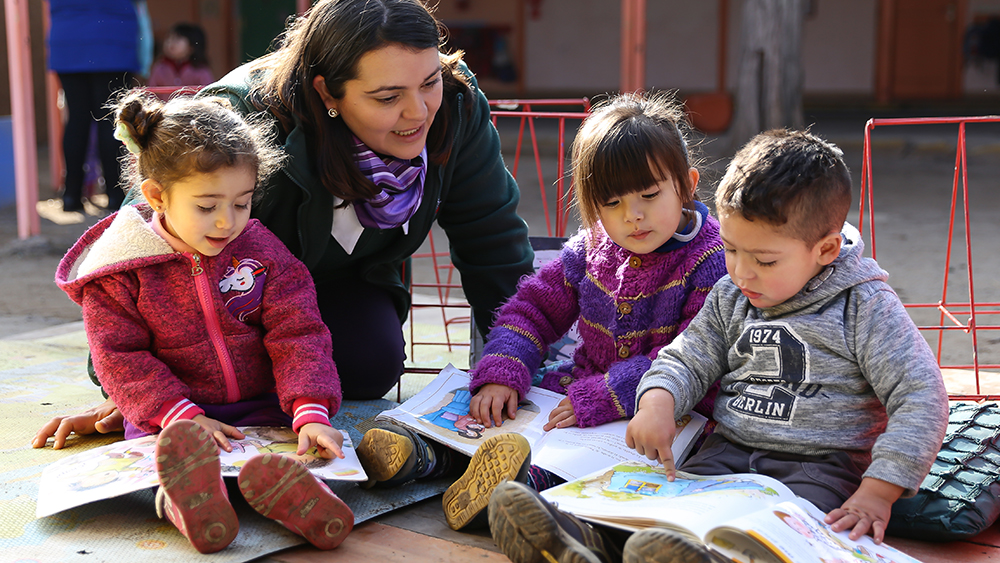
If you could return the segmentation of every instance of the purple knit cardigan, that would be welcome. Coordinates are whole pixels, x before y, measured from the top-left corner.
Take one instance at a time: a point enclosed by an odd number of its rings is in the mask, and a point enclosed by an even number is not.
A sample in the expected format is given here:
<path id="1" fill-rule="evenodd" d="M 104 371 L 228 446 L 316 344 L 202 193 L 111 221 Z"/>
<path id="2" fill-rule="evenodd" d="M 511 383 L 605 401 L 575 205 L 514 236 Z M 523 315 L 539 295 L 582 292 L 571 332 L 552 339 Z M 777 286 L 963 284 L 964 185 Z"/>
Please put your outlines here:
<path id="1" fill-rule="evenodd" d="M 572 359 L 547 372 L 540 386 L 569 396 L 579 426 L 586 427 L 633 416 L 637 385 L 661 347 L 670 343 L 698 312 L 714 283 L 726 273 L 718 222 L 706 214 L 701 230 L 694 239 L 681 248 L 665 253 L 634 254 L 617 245 L 599 228 L 578 233 L 566 243 L 559 257 L 520 282 L 517 293 L 501 307 L 484 349 L 484 355 L 471 375 L 470 389 L 473 393 L 489 382 L 508 386 L 525 396 L 550 344 L 562 337 L 577 319 L 581 342 Z"/>

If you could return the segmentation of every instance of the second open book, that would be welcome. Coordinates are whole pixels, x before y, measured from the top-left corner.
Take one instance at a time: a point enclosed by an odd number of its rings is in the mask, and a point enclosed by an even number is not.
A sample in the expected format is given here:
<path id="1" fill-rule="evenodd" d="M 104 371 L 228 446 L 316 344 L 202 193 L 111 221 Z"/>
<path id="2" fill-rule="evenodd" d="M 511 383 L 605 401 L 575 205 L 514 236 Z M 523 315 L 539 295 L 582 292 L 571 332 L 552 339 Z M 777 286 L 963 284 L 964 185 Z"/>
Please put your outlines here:
<path id="1" fill-rule="evenodd" d="M 471 396 L 468 388 L 470 379 L 468 374 L 449 365 L 421 391 L 395 409 L 382 412 L 376 419 L 390 420 L 424 436 L 471 456 L 485 439 L 501 433 L 514 432 L 524 436 L 532 447 L 532 463 L 552 472 L 567 480 L 575 479 L 623 460 L 653 463 L 625 445 L 626 419 L 590 428 L 572 427 L 543 431 L 549 414 L 565 396 L 535 387 L 522 399 L 515 419 L 506 419 L 500 427 L 486 428 L 472 420 L 468 413 Z M 686 457 L 706 423 L 705 417 L 693 412 L 679 420 L 672 452 L 678 463 Z"/>
<path id="2" fill-rule="evenodd" d="M 662 469 L 631 462 L 617 464 L 542 492 L 542 496 L 562 510 L 589 521 L 632 531 L 654 526 L 671 528 L 735 561 L 742 562 L 821 563 L 918 563 L 915 559 L 885 544 L 877 545 L 867 536 L 853 542 L 845 532 L 835 533 L 823 521 L 825 514 L 808 501 L 797 496 L 779 481 L 760 474 L 735 474 L 706 477 L 679 472 L 674 482 L 667 481 Z"/>

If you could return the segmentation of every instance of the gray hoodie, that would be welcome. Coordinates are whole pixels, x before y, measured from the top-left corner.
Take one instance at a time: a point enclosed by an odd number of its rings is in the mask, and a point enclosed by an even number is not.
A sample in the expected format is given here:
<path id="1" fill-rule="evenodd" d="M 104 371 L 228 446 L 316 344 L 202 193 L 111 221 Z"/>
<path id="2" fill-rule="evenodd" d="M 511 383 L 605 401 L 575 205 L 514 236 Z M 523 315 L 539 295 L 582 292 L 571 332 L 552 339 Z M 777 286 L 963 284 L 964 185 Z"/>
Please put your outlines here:
<path id="1" fill-rule="evenodd" d="M 940 449 L 947 425 L 948 399 L 938 364 L 928 346 L 887 281 L 888 275 L 874 260 L 864 257 L 860 232 L 846 223 L 842 232 L 844 242 L 839 257 L 792 298 L 767 310 L 754 307 L 727 275 L 716 283 L 699 314 L 670 345 L 662 349 L 639 384 L 636 401 L 651 388 L 663 388 L 675 396 L 675 419 L 692 408 L 712 384 L 721 378 L 721 388 L 715 404 L 716 431 L 731 441 L 752 448 L 808 455 L 846 451 L 866 471 L 864 475 L 905 487 L 904 497 L 914 495 Z"/>

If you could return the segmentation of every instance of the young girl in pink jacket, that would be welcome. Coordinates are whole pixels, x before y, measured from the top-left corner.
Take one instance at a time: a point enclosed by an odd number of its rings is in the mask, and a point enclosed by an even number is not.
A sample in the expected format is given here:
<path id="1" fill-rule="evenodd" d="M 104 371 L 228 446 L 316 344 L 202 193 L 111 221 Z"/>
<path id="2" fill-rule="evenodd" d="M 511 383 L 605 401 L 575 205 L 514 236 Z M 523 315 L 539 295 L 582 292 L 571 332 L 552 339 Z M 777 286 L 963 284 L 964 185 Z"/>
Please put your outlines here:
<path id="1" fill-rule="evenodd" d="M 55 282 L 81 306 L 95 370 L 101 384 L 125 417 L 126 439 L 159 432 L 155 456 L 160 482 L 156 504 L 202 554 L 224 549 L 237 535 L 238 523 L 221 476 L 218 447 L 231 451 L 230 438 L 243 439 L 237 426 L 291 426 L 299 435 L 298 454 L 315 446 L 323 457 L 342 457 L 343 434 L 331 426 L 329 417 L 341 406 L 341 387 L 331 352 L 331 336 L 318 311 L 314 285 L 308 271 L 271 232 L 249 216 L 256 186 L 281 164 L 282 154 L 270 144 L 265 128 L 244 121 L 224 100 L 176 98 L 164 103 L 137 90 L 126 94 L 116 108 L 116 134 L 132 154 L 124 169 L 133 189 L 141 190 L 147 204 L 127 206 L 90 228 L 60 262 Z M 347 506 L 297 461 L 267 454 L 248 461 L 238 478 L 241 492 L 258 512 L 278 521 L 322 549 L 336 548 L 353 527 L 353 514 Z"/>

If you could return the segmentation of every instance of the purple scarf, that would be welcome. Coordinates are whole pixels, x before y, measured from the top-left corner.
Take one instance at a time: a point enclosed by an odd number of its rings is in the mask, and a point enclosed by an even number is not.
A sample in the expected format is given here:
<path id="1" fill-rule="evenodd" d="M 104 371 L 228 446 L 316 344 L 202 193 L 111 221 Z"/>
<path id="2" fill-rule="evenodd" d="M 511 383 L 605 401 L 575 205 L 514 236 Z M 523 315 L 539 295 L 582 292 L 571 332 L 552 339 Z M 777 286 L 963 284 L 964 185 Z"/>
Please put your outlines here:
<path id="1" fill-rule="evenodd" d="M 427 151 L 425 147 L 419 156 L 411 160 L 402 160 L 393 158 L 387 163 L 355 136 L 355 160 L 362 173 L 381 189 L 380 193 L 370 200 L 353 202 L 359 222 L 367 228 L 391 229 L 403 225 L 414 215 L 422 200 L 424 182 L 426 174 Z"/>

